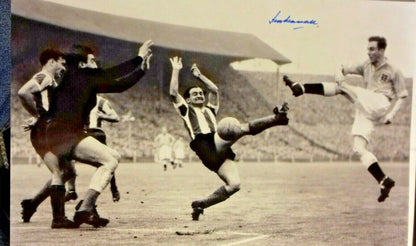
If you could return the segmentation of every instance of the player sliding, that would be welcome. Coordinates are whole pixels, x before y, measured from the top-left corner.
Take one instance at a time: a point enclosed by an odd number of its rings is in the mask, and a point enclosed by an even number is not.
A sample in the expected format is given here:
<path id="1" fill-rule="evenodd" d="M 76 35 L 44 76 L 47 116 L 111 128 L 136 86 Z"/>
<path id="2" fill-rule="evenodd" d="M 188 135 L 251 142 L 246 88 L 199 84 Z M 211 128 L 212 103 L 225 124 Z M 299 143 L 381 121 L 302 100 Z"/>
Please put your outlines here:
<path id="1" fill-rule="evenodd" d="M 377 202 L 383 202 L 389 195 L 391 188 L 395 185 L 395 181 L 385 175 L 380 167 L 376 156 L 367 149 L 367 146 L 375 125 L 380 124 L 390 124 L 394 116 L 397 112 L 408 94 L 406 90 L 402 73 L 387 62 L 384 54 L 386 46 L 386 41 L 384 37 L 373 36 L 368 39 L 368 52 L 369 60 L 360 65 L 354 67 L 342 68 L 342 75 L 355 74 L 363 76 L 367 88 L 363 88 L 349 85 L 341 81 L 337 83 L 326 82 L 318 83 L 303 83 L 294 82 L 286 76 L 282 77 L 286 84 L 292 91 L 294 96 L 299 96 L 305 93 L 327 96 L 343 95 L 355 105 L 356 109 L 355 117 L 351 133 L 353 137 L 353 152 L 359 156 L 362 163 L 374 177 L 381 186 L 381 192 Z"/>
<path id="2" fill-rule="evenodd" d="M 233 194 L 240 190 L 240 179 L 238 170 L 235 161 L 235 154 L 231 148 L 231 145 L 244 135 L 255 135 L 268 128 L 278 125 L 288 125 L 287 112 L 288 108 L 286 103 L 282 105 L 280 110 L 276 107 L 273 111 L 275 115 L 272 115 L 249 122 L 250 123 L 241 124 L 234 118 L 219 122 L 218 131 L 223 132 L 221 137 L 217 132 L 216 116 L 219 108 L 218 88 L 213 82 L 203 75 L 195 64 L 192 66 L 191 71 L 194 76 L 199 79 L 207 90 L 207 102 L 202 88 L 197 86 L 191 87 L 186 90 L 183 97 L 178 93 L 179 83 L 178 79 L 179 73 L 183 66 L 181 58 L 174 57 L 170 59 L 173 70 L 170 85 L 170 93 L 175 109 L 183 120 L 191 138 L 190 147 L 195 152 L 206 167 L 217 174 L 225 184 L 217 189 L 212 194 L 205 198 L 193 201 L 191 205 L 193 210 L 192 215 L 192 220 L 199 220 L 199 215 L 202 214 L 204 209 L 228 199 Z"/>

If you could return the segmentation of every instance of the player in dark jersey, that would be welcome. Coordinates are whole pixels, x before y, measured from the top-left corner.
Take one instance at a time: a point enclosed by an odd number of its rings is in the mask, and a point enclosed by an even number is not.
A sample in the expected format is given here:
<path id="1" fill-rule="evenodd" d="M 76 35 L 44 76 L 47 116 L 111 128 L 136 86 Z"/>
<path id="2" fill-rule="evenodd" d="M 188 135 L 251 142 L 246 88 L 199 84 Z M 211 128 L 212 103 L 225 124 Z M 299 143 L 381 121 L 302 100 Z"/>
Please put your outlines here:
<path id="1" fill-rule="evenodd" d="M 95 107 L 91 110 L 89 118 L 88 127 L 86 130 L 89 135 L 95 138 L 102 143 L 106 145 L 106 135 L 102 127 L 102 121 L 113 122 L 119 122 L 120 118 L 113 108 L 108 100 L 101 96 L 97 96 L 97 103 Z M 66 182 L 67 192 L 65 196 L 65 201 L 74 200 L 78 198 L 76 191 L 75 183 L 76 177 L 74 177 Z M 114 173 L 110 181 L 110 189 L 112 194 L 112 198 L 114 202 L 118 202 L 120 199 L 120 194 L 117 186 L 116 181 Z"/>
<path id="2" fill-rule="evenodd" d="M 91 224 L 95 227 L 104 226 L 110 221 L 99 217 L 94 205 L 99 195 L 109 182 L 114 171 L 117 167 L 120 156 L 118 152 L 101 143 L 94 138 L 89 136 L 84 130 L 90 111 L 96 104 L 96 94 L 121 92 L 131 87 L 144 75 L 144 71 L 148 68 L 151 52 L 150 48 L 153 42 L 148 40 L 140 48 L 137 57 L 114 67 L 105 70 L 97 68 L 89 68 L 88 64 L 93 58 L 92 50 L 84 46 L 78 46 L 76 52 L 66 55 L 67 71 L 58 87 L 54 90 L 49 111 L 45 116 L 41 116 L 36 125 L 38 137 L 42 136 L 45 140 L 45 147 L 36 149 L 52 173 L 52 184 L 51 199 L 53 216 L 57 219 L 65 217 L 65 210 L 64 206 L 65 192 L 64 180 L 62 174 L 62 167 L 58 164 L 65 160 L 76 160 L 97 167 L 85 196 L 84 201 L 74 215 L 74 225 L 67 224 L 66 228 L 77 227 L 83 223 Z"/>
<path id="3" fill-rule="evenodd" d="M 278 125 L 288 125 L 287 111 L 288 109 L 286 102 L 280 110 L 276 107 L 273 111 L 275 114 L 240 125 L 234 133 L 234 137 L 228 140 L 222 139 L 217 132 L 216 117 L 219 106 L 218 88 L 213 82 L 203 75 L 195 64 L 191 68 L 192 74 L 202 82 L 208 91 L 207 102 L 202 88 L 198 87 L 191 87 L 186 90 L 183 97 L 178 93 L 179 83 L 178 79 L 182 64 L 181 58 L 175 57 L 170 59 L 173 68 L 170 86 L 170 94 L 175 108 L 177 112 L 183 120 L 191 138 L 190 147 L 195 152 L 206 167 L 217 174 L 225 183 L 210 195 L 205 198 L 193 201 L 191 205 L 193 210 L 192 215 L 192 220 L 199 220 L 199 215 L 202 214 L 204 209 L 227 199 L 232 195 L 240 190 L 240 179 L 236 163 L 234 162 L 235 154 L 231 149 L 231 145 L 244 135 L 255 135 L 268 128 Z"/>

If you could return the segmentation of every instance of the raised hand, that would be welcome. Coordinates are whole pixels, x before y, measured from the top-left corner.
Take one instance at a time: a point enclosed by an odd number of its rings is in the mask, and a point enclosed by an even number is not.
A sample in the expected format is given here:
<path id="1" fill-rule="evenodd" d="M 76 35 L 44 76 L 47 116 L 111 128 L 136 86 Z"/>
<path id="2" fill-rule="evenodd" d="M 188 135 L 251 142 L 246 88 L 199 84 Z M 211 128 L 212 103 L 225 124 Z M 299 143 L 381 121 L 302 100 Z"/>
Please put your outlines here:
<path id="1" fill-rule="evenodd" d="M 191 73 L 192 71 L 193 76 L 198 77 L 202 74 L 201 73 L 199 69 L 196 64 L 193 64 L 191 68 Z"/>
<path id="2" fill-rule="evenodd" d="M 152 52 L 150 48 L 153 44 L 153 42 L 152 40 L 148 40 L 144 42 L 139 49 L 138 54 L 138 56 L 142 57 L 144 62 L 146 60 L 148 56 L 150 56 Z"/>
<path id="3" fill-rule="evenodd" d="M 171 65 L 172 63 L 172 68 L 175 70 L 179 70 L 183 68 L 182 62 L 182 58 L 180 57 L 174 56 L 176 57 L 170 58 Z"/>

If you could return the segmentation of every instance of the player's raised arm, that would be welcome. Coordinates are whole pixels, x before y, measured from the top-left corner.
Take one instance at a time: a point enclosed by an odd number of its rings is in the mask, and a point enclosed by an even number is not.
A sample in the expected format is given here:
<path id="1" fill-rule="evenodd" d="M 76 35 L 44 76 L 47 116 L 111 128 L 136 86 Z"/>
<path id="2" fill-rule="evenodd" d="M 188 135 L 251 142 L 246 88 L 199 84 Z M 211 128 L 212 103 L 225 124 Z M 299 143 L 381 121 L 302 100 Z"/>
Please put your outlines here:
<path id="1" fill-rule="evenodd" d="M 170 58 L 170 60 L 172 67 L 172 73 L 171 77 L 169 93 L 170 93 L 171 99 L 175 104 L 179 103 L 181 100 L 181 96 L 179 93 L 179 73 L 182 68 L 183 68 L 182 62 L 182 58 L 175 56 L 177 57 Z"/>
<path id="2" fill-rule="evenodd" d="M 218 107 L 219 103 L 218 88 L 212 81 L 202 74 L 196 64 L 193 64 L 191 68 L 191 71 L 193 75 L 194 76 L 200 80 L 205 86 L 208 91 L 208 103 Z"/>
<path id="3" fill-rule="evenodd" d="M 114 67 L 104 70 L 97 70 L 95 69 L 92 73 L 95 81 L 99 81 L 99 86 L 98 93 L 110 93 L 121 92 L 129 88 L 135 84 L 140 78 L 144 76 L 144 71 L 149 68 L 150 64 L 150 59 L 152 56 L 152 52 L 150 48 L 153 44 L 153 41 L 147 40 L 139 49 L 137 57 Z M 139 67 L 140 65 L 140 69 L 136 69 Z"/>

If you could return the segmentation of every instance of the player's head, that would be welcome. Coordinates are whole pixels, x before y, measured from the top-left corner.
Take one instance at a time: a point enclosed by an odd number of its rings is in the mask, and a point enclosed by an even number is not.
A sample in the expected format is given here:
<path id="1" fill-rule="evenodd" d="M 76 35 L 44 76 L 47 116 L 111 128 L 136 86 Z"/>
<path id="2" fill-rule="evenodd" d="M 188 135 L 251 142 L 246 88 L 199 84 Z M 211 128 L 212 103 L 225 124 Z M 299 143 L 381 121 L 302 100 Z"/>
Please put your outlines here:
<path id="1" fill-rule="evenodd" d="M 94 69 L 98 68 L 94 54 L 94 50 L 91 47 L 78 44 L 74 44 L 76 45 L 73 45 L 72 50 L 73 54 L 76 56 L 76 60 L 78 67 L 83 68 L 90 68 Z"/>
<path id="2" fill-rule="evenodd" d="M 65 70 L 65 63 L 66 63 L 64 54 L 58 50 L 52 49 L 47 49 L 40 53 L 40 55 L 39 60 L 42 67 L 48 67 L 51 71 L 53 73 L 59 73 L 63 70 Z"/>
<path id="3" fill-rule="evenodd" d="M 384 54 L 387 44 L 386 40 L 384 37 L 376 36 L 371 36 L 368 40 L 368 47 L 367 47 L 369 59 L 370 59 L 371 63 L 375 64 L 379 62 L 383 57 L 384 59 Z"/>
<path id="4" fill-rule="evenodd" d="M 184 94 L 184 97 L 187 103 L 192 105 L 195 106 L 199 106 L 199 107 L 203 106 L 203 105 L 205 101 L 205 97 L 204 92 L 201 87 L 195 86 L 194 86 L 187 89 Z"/>

